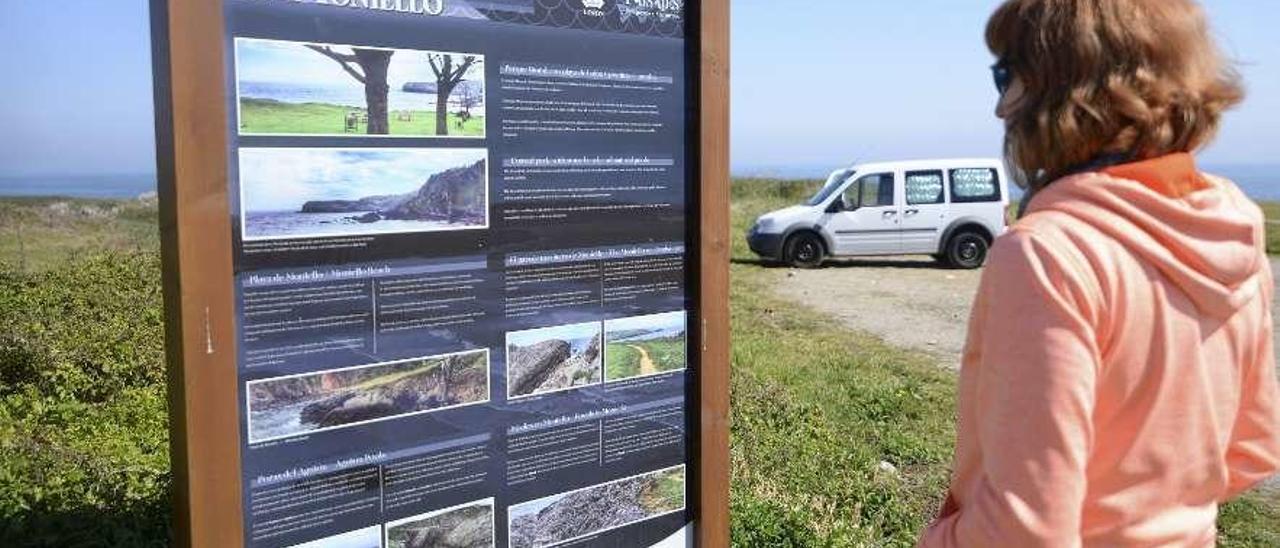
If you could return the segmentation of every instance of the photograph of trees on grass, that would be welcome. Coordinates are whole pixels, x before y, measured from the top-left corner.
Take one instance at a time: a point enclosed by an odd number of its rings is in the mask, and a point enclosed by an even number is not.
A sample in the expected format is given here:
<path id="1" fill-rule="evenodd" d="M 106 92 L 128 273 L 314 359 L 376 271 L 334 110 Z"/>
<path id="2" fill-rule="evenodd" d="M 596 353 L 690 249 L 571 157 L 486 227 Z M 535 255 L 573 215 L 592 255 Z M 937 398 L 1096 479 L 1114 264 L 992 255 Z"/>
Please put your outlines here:
<path id="1" fill-rule="evenodd" d="M 680 311 L 669 313 L 612 320 L 605 322 L 606 351 L 605 356 L 605 381 L 614 381 L 686 369 L 686 312 Z"/>
<path id="2" fill-rule="evenodd" d="M 457 354 L 337 370 L 247 383 L 250 442 L 259 442 L 405 415 L 489 401 L 489 355 L 486 349 Z"/>
<path id="3" fill-rule="evenodd" d="M 495 546 L 494 523 L 494 503 L 491 499 L 413 517 L 386 524 L 386 548 L 491 548 Z"/>
<path id="4" fill-rule="evenodd" d="M 485 133 L 485 95 L 484 56 L 472 54 L 320 44 L 240 38 L 236 39 L 236 66 L 241 134 L 328 135 L 350 135 L 354 134 L 432 137 L 483 137 Z"/>
<path id="5" fill-rule="evenodd" d="M 243 235 L 246 240 L 481 229 L 488 226 L 488 192 L 487 151 L 483 149 L 342 149 L 244 148 L 239 151 Z"/>
<path id="6" fill-rule="evenodd" d="M 686 477 L 685 467 L 682 466 L 640 475 L 515 505 L 509 511 L 509 543 L 512 548 L 537 548 L 550 546 L 685 509 Z"/>
<path id="7" fill-rule="evenodd" d="M 508 397 L 520 397 L 559 391 L 599 383 L 601 379 L 601 357 L 602 338 L 600 321 L 509 333 L 506 340 L 507 354 Z"/>

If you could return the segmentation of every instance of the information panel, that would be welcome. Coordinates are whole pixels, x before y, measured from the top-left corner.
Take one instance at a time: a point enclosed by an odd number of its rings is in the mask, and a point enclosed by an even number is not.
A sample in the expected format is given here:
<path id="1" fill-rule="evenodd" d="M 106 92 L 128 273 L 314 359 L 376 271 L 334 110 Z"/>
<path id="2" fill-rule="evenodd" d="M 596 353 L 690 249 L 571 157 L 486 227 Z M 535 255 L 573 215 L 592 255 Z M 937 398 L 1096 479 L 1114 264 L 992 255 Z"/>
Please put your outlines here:
<path id="1" fill-rule="evenodd" d="M 246 546 L 437 547 L 649 546 L 679 537 L 692 518 L 690 499 L 694 360 L 690 328 L 697 325 L 687 204 L 691 203 L 684 6 L 680 0 L 224 0 L 230 149 L 229 162 L 244 533 Z"/>

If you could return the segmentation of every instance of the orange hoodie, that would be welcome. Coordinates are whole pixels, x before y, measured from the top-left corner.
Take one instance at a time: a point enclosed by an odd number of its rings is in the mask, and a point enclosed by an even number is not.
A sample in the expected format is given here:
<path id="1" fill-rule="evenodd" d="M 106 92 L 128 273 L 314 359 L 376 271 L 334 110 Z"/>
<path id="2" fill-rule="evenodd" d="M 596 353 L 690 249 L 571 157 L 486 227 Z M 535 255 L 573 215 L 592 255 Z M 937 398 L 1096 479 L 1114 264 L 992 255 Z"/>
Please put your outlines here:
<path id="1" fill-rule="evenodd" d="M 1040 192 L 1031 203 L 1027 215 L 996 241 L 973 308 L 961 375 L 957 442 L 951 495 L 942 514 L 919 541 L 922 547 L 1147 546 L 1213 546 L 1218 505 L 1280 471 L 1280 392 L 1277 388 L 1271 308 L 1273 285 L 1261 211 L 1230 182 L 1199 175 L 1190 155 L 1180 154 L 1061 179 Z"/>

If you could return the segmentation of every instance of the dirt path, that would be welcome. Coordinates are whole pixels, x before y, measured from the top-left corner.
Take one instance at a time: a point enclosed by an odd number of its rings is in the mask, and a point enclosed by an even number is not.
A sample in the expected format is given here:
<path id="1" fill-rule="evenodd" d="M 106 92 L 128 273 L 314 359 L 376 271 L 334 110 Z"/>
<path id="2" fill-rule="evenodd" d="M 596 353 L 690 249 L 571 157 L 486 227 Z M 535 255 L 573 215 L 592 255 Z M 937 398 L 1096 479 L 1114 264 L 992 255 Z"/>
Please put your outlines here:
<path id="1" fill-rule="evenodd" d="M 969 311 L 978 283 L 981 271 L 960 271 L 941 269 L 930 257 L 894 257 L 844 261 L 823 269 L 789 271 L 777 289 L 781 296 L 830 315 L 852 329 L 875 334 L 896 346 L 923 351 L 934 356 L 941 368 L 958 369 L 963 348 Z M 1276 478 L 1266 489 L 1280 497 L 1280 478 Z M 1272 259 L 1272 267 L 1280 282 L 1280 259 Z M 1277 322 L 1276 339 L 1280 345 L 1280 322 Z M 1280 310 L 1280 292 L 1277 292 L 1276 310 Z"/>
<path id="2" fill-rule="evenodd" d="M 928 257 L 893 257 L 845 261 L 819 270 L 791 270 L 777 288 L 781 296 L 831 315 L 853 329 L 876 334 L 892 345 L 924 351 L 935 356 L 940 366 L 953 369 L 958 368 L 964 342 L 969 312 L 981 271 L 959 271 L 942 269 Z M 1273 270 L 1280 280 L 1280 258 L 1272 260 Z M 1280 310 L 1280 292 L 1277 292 L 1276 310 Z M 1275 336 L 1280 345 L 1280 321 Z"/>
<path id="3" fill-rule="evenodd" d="M 637 345 L 627 345 L 641 354 L 641 359 L 640 363 L 641 367 L 641 375 L 651 375 L 659 372 L 658 368 L 645 348 Z"/>
<path id="4" fill-rule="evenodd" d="M 819 270 L 792 270 L 777 288 L 782 296 L 831 315 L 853 329 L 876 334 L 895 346 L 922 350 L 935 356 L 940 366 L 957 369 L 964 342 L 969 309 L 978 284 L 979 271 L 942 270 L 930 257 L 894 257 L 846 261 Z"/>

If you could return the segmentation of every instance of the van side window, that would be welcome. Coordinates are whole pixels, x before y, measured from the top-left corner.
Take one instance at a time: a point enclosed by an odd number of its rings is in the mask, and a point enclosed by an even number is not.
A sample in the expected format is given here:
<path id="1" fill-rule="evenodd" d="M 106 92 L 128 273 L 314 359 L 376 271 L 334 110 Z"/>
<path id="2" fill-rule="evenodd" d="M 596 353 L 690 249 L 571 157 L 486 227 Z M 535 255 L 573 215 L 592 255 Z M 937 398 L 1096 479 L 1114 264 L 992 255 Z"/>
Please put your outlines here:
<path id="1" fill-rule="evenodd" d="M 1002 199 L 997 170 L 989 168 L 963 168 L 950 171 L 952 201 L 957 203 L 996 202 Z"/>
<path id="2" fill-rule="evenodd" d="M 844 197 L 846 206 L 850 209 L 856 207 L 881 207 L 894 205 L 894 175 L 890 174 L 876 174 L 864 176 L 859 179 L 847 189 Z"/>
<path id="3" fill-rule="evenodd" d="M 908 205 L 940 204 L 944 202 L 943 187 L 943 172 L 938 170 L 930 171 L 915 171 L 907 172 L 905 178 L 905 190 Z"/>

